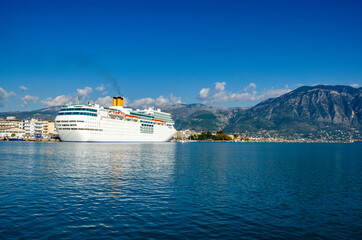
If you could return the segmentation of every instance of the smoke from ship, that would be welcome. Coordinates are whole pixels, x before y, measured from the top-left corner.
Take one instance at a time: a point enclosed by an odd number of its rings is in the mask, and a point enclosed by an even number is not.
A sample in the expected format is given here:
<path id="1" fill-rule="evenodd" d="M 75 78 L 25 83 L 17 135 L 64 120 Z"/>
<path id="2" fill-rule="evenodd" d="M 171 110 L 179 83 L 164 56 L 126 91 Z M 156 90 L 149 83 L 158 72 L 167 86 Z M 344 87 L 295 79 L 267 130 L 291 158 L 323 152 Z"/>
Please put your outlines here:
<path id="1" fill-rule="evenodd" d="M 103 71 L 104 75 L 107 80 L 112 86 L 117 93 L 119 97 L 120 95 L 121 97 L 121 92 L 117 81 L 108 71 L 104 70 Z"/>

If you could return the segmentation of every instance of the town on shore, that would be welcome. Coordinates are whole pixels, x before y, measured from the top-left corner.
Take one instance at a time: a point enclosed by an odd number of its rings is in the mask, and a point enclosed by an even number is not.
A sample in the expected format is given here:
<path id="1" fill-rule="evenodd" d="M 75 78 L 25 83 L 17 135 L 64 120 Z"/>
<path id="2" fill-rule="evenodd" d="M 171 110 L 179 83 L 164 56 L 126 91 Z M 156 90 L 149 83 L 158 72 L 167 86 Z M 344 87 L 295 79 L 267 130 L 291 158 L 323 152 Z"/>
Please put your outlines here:
<path id="1" fill-rule="evenodd" d="M 5 119 L 0 117 L 0 140 L 17 141 L 59 141 L 58 134 L 56 130 L 54 121 L 41 121 L 34 118 L 30 119 L 22 120 L 17 119 L 12 116 L 10 116 Z"/>
<path id="2" fill-rule="evenodd" d="M 220 130 L 214 133 L 212 132 L 200 132 L 189 130 L 185 130 L 183 131 L 179 131 L 170 141 L 181 142 L 203 141 L 208 142 L 285 142 L 308 143 L 338 143 L 342 142 L 344 143 L 361 142 L 356 140 L 343 141 L 339 140 L 319 139 L 298 138 L 284 137 L 270 137 L 248 136 L 244 136 L 237 133 L 231 134 L 227 134 Z"/>
<path id="3" fill-rule="evenodd" d="M 36 118 L 20 120 L 12 116 L 8 116 L 7 118 L 0 118 L 0 141 L 52 141 L 60 141 L 55 125 L 55 121 L 41 121 Z M 216 132 L 198 132 L 190 130 L 184 130 L 182 131 L 178 131 L 176 135 L 170 140 L 174 142 L 199 141 L 218 142 L 222 141 L 223 142 L 354 142 L 354 140 L 348 141 L 338 141 L 340 140 L 333 141 L 325 139 L 315 139 L 295 138 L 273 137 L 267 137 L 243 136 L 238 133 L 231 134 L 227 134 L 220 130 Z"/>

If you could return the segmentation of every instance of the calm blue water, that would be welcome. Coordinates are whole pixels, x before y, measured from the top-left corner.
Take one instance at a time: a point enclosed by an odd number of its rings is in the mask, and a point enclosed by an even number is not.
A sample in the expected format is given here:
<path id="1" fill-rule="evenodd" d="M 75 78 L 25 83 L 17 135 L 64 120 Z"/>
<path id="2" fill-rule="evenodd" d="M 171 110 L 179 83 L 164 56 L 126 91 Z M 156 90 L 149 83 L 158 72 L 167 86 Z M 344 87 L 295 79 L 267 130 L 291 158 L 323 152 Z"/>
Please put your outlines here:
<path id="1" fill-rule="evenodd" d="M 7 239 L 196 239 L 268 239 L 272 238 L 287 239 L 356 239 L 362 236 L 362 144 L 308 144 L 286 143 L 183 143 L 142 144 L 48 143 L 14 142 L 0 142 L 0 238 Z"/>

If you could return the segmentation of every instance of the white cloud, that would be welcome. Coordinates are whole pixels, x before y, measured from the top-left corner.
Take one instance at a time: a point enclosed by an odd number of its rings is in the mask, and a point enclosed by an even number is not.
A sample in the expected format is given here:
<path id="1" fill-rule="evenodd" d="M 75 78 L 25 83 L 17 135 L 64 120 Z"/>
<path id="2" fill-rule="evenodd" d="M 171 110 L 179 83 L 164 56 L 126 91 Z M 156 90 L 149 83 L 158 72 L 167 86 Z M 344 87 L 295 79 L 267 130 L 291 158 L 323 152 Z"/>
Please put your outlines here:
<path id="1" fill-rule="evenodd" d="M 101 86 L 95 88 L 96 91 L 104 91 L 105 89 L 105 88 L 102 83 Z"/>
<path id="2" fill-rule="evenodd" d="M 252 99 L 253 95 L 253 94 L 246 92 L 242 92 L 244 93 L 230 93 L 229 95 L 225 95 L 224 99 L 226 100 L 224 101 L 247 101 L 251 99 Z"/>
<path id="3" fill-rule="evenodd" d="M 182 102 L 181 97 L 179 97 L 173 96 L 172 92 L 169 97 L 171 105 L 172 104 L 181 104 Z"/>
<path id="4" fill-rule="evenodd" d="M 19 86 L 19 89 L 23 90 L 21 91 L 26 91 L 27 89 L 27 87 L 23 86 Z"/>
<path id="5" fill-rule="evenodd" d="M 258 88 L 257 87 L 255 83 L 251 83 L 243 90 L 246 91 L 250 89 L 251 90 Z"/>
<path id="6" fill-rule="evenodd" d="M 4 89 L 0 87 L 0 100 L 5 100 L 11 97 L 15 96 L 17 95 L 13 92 L 8 92 Z"/>
<path id="7" fill-rule="evenodd" d="M 202 90 L 207 88 L 202 88 L 198 97 L 200 99 L 204 99 L 203 103 L 210 104 L 210 103 L 227 102 L 251 101 L 258 101 L 273 97 L 277 97 L 292 90 L 287 87 L 280 89 L 274 89 L 274 88 L 266 90 L 260 92 L 256 91 L 256 83 L 251 83 L 241 91 L 236 92 L 226 91 L 225 84 L 227 83 L 223 82 L 216 82 L 214 89 L 210 96 L 210 91 L 208 91 L 204 98 L 200 98 Z"/>
<path id="8" fill-rule="evenodd" d="M 201 99 L 207 99 L 209 95 L 210 88 L 202 88 L 199 93 L 198 98 Z"/>
<path id="9" fill-rule="evenodd" d="M 140 108 L 157 107 L 175 104 L 182 103 L 181 99 L 180 97 L 176 97 L 171 94 L 168 97 L 160 96 L 157 98 L 156 99 L 152 98 L 144 98 L 136 100 L 129 104 L 131 107 L 136 108 Z"/>
<path id="10" fill-rule="evenodd" d="M 137 108 L 146 108 L 150 106 L 155 105 L 155 99 L 151 98 L 141 98 L 143 99 L 139 99 L 132 102 L 134 103 L 129 104 L 132 106 L 130 107 Z"/>
<path id="11" fill-rule="evenodd" d="M 156 99 L 156 103 L 158 103 L 160 105 L 167 105 L 170 101 L 170 100 L 162 96 L 160 96 Z"/>
<path id="12" fill-rule="evenodd" d="M 272 89 L 274 88 L 265 91 L 261 94 L 257 96 L 256 96 L 255 100 L 265 100 L 265 99 L 278 97 L 282 95 L 291 91 L 293 90 L 287 88 L 281 89 Z"/>
<path id="13" fill-rule="evenodd" d="M 225 88 L 226 82 L 216 82 L 215 85 L 215 91 L 223 91 Z"/>
<path id="14" fill-rule="evenodd" d="M 100 97 L 94 102 L 102 106 L 107 106 L 105 107 L 112 106 L 113 102 L 113 98 L 109 96 L 105 96 L 107 97 Z"/>
<path id="15" fill-rule="evenodd" d="M 93 91 L 91 87 L 86 87 L 83 89 L 77 89 L 79 99 L 81 100 L 79 101 L 82 101 Z"/>
<path id="16" fill-rule="evenodd" d="M 35 103 L 39 98 L 39 97 L 28 95 L 27 95 L 20 100 L 23 100 L 22 106 L 24 107 L 27 106 L 30 101 L 33 101 Z"/>
<path id="17" fill-rule="evenodd" d="M 16 94 L 15 93 L 11 91 L 12 92 L 8 92 L 4 89 L 0 87 L 0 107 L 4 106 L 3 105 L 2 103 L 3 99 L 5 101 L 9 101 L 9 98 L 16 96 Z"/>
<path id="18" fill-rule="evenodd" d="M 113 104 L 113 97 L 109 96 L 105 96 L 107 97 L 99 97 L 95 102 L 95 103 L 100 105 L 103 106 L 107 106 L 105 107 L 112 106 Z M 128 106 L 128 100 L 125 96 L 123 99 L 123 106 Z"/>
<path id="19" fill-rule="evenodd" d="M 355 83 L 353 84 L 352 84 L 349 86 L 356 88 L 360 87 L 359 86 L 359 84 Z"/>
<path id="20" fill-rule="evenodd" d="M 124 97 L 123 98 L 124 107 L 125 105 L 126 107 L 129 106 L 129 102 L 130 103 L 128 98 Z"/>
<path id="21" fill-rule="evenodd" d="M 54 98 L 54 99 L 50 97 L 45 100 L 42 100 L 41 103 L 47 106 L 56 106 L 70 104 L 72 102 L 73 98 L 71 96 L 61 95 Z"/>

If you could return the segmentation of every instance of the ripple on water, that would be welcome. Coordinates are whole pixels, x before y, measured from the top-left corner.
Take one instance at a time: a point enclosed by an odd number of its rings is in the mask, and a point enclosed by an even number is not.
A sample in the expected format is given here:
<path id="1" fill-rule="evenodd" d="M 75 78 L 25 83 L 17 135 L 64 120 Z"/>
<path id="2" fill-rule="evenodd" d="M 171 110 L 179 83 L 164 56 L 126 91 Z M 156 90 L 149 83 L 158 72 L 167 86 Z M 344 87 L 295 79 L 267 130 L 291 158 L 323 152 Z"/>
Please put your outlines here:
<path id="1" fill-rule="evenodd" d="M 226 143 L 146 144 L 30 143 L 0 143 L 0 236 L 6 239 L 76 239 L 80 238 L 93 239 L 231 239 L 358 239 L 362 234 L 361 212 L 362 177 L 360 173 L 362 169 L 360 144 L 294 144 Z"/>

